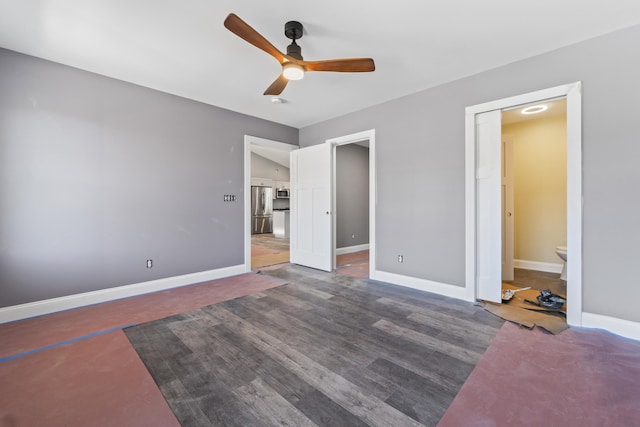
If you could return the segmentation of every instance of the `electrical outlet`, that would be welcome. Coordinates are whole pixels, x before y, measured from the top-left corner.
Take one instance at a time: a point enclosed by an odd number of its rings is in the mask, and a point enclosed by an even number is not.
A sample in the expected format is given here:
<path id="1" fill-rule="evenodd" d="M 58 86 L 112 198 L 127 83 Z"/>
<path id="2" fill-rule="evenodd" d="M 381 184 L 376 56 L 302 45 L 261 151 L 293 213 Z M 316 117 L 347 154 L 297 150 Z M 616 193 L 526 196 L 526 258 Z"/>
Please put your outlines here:
<path id="1" fill-rule="evenodd" d="M 153 266 L 153 260 L 150 259 L 146 261 L 146 267 L 148 268 L 152 268 Z"/>
<path id="2" fill-rule="evenodd" d="M 403 263 L 404 258 L 403 255 L 398 255 L 398 263 Z"/>

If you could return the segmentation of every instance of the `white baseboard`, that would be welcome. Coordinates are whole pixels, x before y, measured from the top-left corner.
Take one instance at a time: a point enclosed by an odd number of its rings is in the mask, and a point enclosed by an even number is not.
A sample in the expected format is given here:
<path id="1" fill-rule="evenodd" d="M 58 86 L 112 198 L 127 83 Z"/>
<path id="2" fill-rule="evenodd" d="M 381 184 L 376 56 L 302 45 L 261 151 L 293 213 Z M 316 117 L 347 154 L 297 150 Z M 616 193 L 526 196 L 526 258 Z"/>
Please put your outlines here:
<path id="1" fill-rule="evenodd" d="M 371 279 L 407 287 L 437 294 L 462 300 L 467 300 L 466 295 L 466 288 L 438 282 L 401 275 L 380 271 L 375 271 Z"/>
<path id="2" fill-rule="evenodd" d="M 369 250 L 369 244 L 361 244 L 363 245 L 349 246 L 351 247 L 336 248 L 336 255 L 341 255 L 358 252 L 360 251 Z"/>
<path id="3" fill-rule="evenodd" d="M 582 327 L 604 329 L 615 334 L 628 338 L 636 340 L 640 340 L 640 322 L 636 322 L 597 314 L 583 312 L 582 317 Z"/>
<path id="4" fill-rule="evenodd" d="M 560 274 L 562 272 L 563 264 L 561 263 L 553 263 L 543 262 L 524 260 L 514 259 L 514 267 L 523 269 L 547 272 Z"/>
<path id="5" fill-rule="evenodd" d="M 375 271 L 371 279 L 407 287 L 467 301 L 472 301 L 466 296 L 467 291 L 465 287 L 461 287 L 427 280 L 380 271 Z M 626 338 L 640 340 L 640 322 L 636 322 L 612 317 L 583 312 L 582 315 L 582 327 L 589 328 L 603 329 Z"/>
<path id="6" fill-rule="evenodd" d="M 245 273 L 244 265 L 238 265 L 229 267 L 150 281 L 83 293 L 12 306 L 0 308 L 0 324 L 4 323 L 52 313 L 80 307 L 150 293 L 202 282 L 233 276 Z"/>

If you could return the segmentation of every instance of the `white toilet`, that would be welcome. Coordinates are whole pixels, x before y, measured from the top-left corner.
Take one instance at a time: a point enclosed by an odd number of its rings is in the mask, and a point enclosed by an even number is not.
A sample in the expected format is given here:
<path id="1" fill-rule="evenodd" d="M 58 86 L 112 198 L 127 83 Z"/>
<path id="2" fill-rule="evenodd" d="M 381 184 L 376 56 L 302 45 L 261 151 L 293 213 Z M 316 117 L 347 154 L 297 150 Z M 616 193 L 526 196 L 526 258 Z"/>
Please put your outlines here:
<path id="1" fill-rule="evenodd" d="M 565 246 L 559 246 L 555 249 L 557 254 L 563 261 L 563 266 L 561 274 L 560 279 L 566 281 L 566 272 L 567 252 L 567 247 Z"/>

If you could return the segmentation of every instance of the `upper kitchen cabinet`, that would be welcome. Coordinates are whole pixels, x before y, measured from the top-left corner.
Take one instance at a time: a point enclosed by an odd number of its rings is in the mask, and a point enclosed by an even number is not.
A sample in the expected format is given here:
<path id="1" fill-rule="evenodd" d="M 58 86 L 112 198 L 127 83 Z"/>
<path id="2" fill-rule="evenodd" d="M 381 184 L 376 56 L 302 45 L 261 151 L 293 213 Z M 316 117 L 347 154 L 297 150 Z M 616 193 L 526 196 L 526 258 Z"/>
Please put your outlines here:
<path id="1" fill-rule="evenodd" d="M 276 183 L 277 182 L 271 179 L 265 178 L 252 177 L 251 180 L 251 185 L 254 186 L 265 186 L 274 187 L 275 189 Z"/>
<path id="2" fill-rule="evenodd" d="M 274 185 L 275 189 L 290 189 L 290 182 L 288 181 L 274 181 Z"/>

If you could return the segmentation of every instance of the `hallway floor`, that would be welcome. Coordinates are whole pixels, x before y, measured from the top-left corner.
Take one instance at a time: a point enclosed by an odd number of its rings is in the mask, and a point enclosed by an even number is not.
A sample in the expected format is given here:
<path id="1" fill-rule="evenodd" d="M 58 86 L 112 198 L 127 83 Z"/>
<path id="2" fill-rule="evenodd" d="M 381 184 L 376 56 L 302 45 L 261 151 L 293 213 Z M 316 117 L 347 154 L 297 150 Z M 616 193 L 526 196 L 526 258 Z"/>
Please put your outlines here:
<path id="1" fill-rule="evenodd" d="M 290 262 L 290 239 L 277 238 L 272 234 L 255 234 L 251 236 L 251 268 L 255 270 L 285 263 Z M 358 278 L 365 278 L 369 277 L 369 251 L 365 250 L 336 256 L 336 272 L 340 274 Z"/>
<path id="2" fill-rule="evenodd" d="M 253 234 L 251 237 L 251 268 L 256 269 L 267 266 L 289 262 L 290 258 L 290 240 L 287 238 L 276 238 L 273 233 L 267 234 Z"/>
<path id="3" fill-rule="evenodd" d="M 369 278 L 369 250 L 365 250 L 336 256 L 336 273 L 357 278 Z"/>

